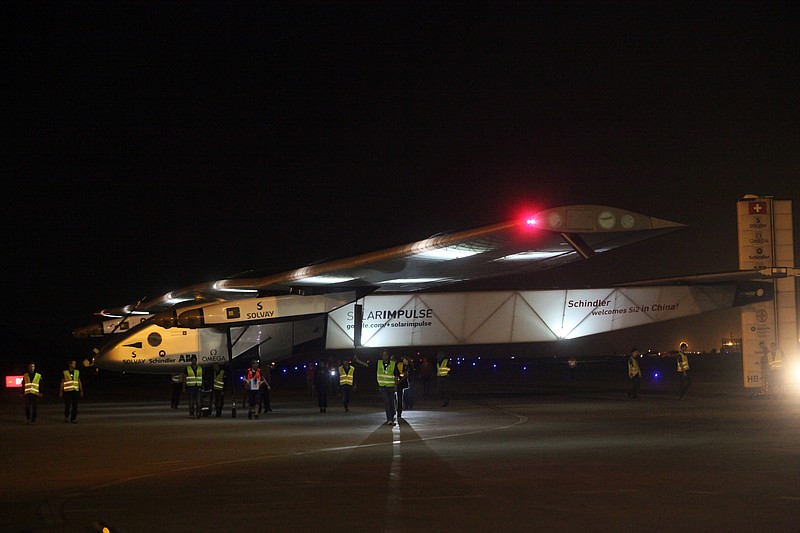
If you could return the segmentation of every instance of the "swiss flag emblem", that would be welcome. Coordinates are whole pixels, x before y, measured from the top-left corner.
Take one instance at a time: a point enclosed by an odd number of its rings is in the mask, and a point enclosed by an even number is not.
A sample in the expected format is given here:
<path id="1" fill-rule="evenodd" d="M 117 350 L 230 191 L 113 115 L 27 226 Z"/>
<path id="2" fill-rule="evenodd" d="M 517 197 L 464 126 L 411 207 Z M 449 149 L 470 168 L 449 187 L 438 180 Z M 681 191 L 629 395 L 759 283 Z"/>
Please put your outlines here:
<path id="1" fill-rule="evenodd" d="M 753 215 L 759 215 L 767 213 L 767 202 L 749 202 L 748 207 L 748 214 Z"/>

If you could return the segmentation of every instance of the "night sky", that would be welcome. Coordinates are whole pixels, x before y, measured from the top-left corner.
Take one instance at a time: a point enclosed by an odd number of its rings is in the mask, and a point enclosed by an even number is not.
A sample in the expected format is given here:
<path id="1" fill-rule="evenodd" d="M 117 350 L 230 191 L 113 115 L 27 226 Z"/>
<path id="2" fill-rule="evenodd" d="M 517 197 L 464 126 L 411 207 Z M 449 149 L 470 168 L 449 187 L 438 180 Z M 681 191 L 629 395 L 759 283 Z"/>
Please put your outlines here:
<path id="1" fill-rule="evenodd" d="M 512 218 L 522 210 L 585 203 L 610 205 L 688 224 L 690 229 L 535 280 L 543 286 L 576 286 L 737 269 L 735 201 L 746 193 L 800 199 L 800 13 L 793 3 L 729 2 L 716 4 L 628 2 L 168 2 L 8 2 L 0 10 L 4 20 L 3 145 L 4 263 L 2 328 L 58 353 L 89 351 L 71 339 L 70 331 L 91 321 L 94 311 L 251 269 L 277 271 L 417 240 L 442 231 L 468 228 Z"/>

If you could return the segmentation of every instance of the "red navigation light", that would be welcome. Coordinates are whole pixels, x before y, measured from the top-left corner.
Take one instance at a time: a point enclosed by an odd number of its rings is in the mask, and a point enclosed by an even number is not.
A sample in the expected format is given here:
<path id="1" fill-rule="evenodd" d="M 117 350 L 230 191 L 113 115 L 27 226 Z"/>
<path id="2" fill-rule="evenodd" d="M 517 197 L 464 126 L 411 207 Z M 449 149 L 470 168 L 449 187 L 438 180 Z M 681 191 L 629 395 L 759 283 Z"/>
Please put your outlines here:
<path id="1" fill-rule="evenodd" d="M 529 232 L 525 230 L 535 230 L 540 228 L 546 222 L 541 219 L 540 211 L 537 206 L 528 204 L 517 206 L 512 215 L 511 219 L 516 221 L 517 228 L 521 230 L 525 233 Z"/>

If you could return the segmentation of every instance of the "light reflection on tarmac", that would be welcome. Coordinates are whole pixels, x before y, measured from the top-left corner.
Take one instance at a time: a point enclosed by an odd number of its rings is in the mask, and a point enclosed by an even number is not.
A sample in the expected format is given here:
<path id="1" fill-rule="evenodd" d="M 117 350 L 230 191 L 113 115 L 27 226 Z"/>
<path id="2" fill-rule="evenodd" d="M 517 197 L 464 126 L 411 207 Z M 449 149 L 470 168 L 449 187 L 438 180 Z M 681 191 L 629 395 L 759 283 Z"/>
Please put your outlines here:
<path id="1" fill-rule="evenodd" d="M 251 421 L 240 408 L 238 417 L 190 419 L 185 409 L 173 410 L 162 402 L 83 402 L 77 424 L 63 424 L 61 404 L 43 403 L 37 424 L 26 426 L 20 403 L 0 403 L 3 467 L 2 522 L 4 531 L 84 532 L 101 519 L 123 532 L 190 531 L 487 531 L 797 531 L 800 514 L 800 400 L 796 396 L 762 399 L 699 386 L 691 398 L 679 402 L 673 394 L 642 394 L 642 402 L 631 402 L 615 388 L 537 393 L 457 395 L 446 409 L 433 400 L 418 401 L 397 427 L 387 427 L 377 397 L 358 394 L 348 414 L 332 399 L 327 413 L 319 413 L 314 401 L 301 395 L 273 396 L 274 411 Z"/>

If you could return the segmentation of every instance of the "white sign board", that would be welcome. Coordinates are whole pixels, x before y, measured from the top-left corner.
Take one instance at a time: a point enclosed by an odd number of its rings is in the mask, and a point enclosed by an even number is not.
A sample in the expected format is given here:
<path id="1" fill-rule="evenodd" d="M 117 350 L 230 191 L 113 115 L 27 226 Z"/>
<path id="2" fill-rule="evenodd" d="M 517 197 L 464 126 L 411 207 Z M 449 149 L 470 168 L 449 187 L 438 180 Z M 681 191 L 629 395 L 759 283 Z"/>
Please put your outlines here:
<path id="1" fill-rule="evenodd" d="M 794 278 L 774 280 L 774 301 L 748 305 L 741 308 L 743 367 L 744 386 L 750 388 L 760 388 L 764 386 L 764 375 L 762 367 L 762 355 L 772 342 L 776 342 L 788 359 L 794 357 L 797 351 L 796 282 Z M 737 203 L 737 211 L 739 246 L 739 266 L 740 270 L 760 269 L 772 267 L 794 267 L 794 246 L 791 201 L 774 199 L 770 197 L 747 197 Z"/>

